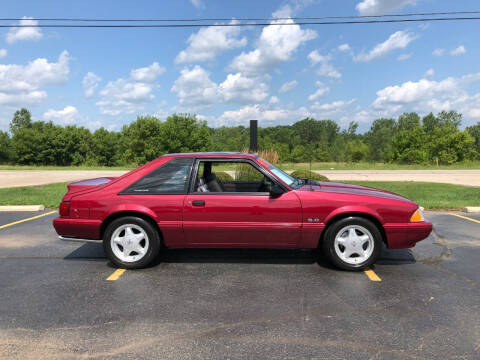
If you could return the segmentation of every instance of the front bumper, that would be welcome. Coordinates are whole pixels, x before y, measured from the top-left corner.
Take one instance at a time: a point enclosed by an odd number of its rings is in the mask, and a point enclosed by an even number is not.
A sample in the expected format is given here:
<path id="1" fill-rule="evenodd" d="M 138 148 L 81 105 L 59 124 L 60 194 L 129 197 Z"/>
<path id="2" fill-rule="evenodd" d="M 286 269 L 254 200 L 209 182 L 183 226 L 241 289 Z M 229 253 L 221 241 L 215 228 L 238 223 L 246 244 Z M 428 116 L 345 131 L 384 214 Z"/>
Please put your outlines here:
<path id="1" fill-rule="evenodd" d="M 411 248 L 418 242 L 428 237 L 432 230 L 432 223 L 425 221 L 420 222 L 398 223 L 388 223 L 383 225 L 385 230 L 387 241 L 387 248 L 392 249 Z"/>
<path id="2" fill-rule="evenodd" d="M 58 235 L 67 238 L 75 238 L 95 240 L 101 240 L 101 226 L 102 222 L 100 220 L 88 219 L 78 219 L 58 217 L 53 220 L 53 225 Z"/>

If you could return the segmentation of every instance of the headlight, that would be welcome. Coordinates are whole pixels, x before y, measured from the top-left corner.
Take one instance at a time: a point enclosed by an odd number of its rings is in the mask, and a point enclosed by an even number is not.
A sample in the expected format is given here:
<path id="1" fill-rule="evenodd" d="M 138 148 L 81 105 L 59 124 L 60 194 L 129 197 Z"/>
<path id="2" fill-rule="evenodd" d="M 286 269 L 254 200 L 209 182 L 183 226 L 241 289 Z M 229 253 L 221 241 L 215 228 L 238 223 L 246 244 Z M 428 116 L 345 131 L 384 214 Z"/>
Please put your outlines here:
<path id="1" fill-rule="evenodd" d="M 421 222 L 425 221 L 424 215 L 420 209 L 417 209 L 413 214 L 410 219 L 411 222 Z"/>

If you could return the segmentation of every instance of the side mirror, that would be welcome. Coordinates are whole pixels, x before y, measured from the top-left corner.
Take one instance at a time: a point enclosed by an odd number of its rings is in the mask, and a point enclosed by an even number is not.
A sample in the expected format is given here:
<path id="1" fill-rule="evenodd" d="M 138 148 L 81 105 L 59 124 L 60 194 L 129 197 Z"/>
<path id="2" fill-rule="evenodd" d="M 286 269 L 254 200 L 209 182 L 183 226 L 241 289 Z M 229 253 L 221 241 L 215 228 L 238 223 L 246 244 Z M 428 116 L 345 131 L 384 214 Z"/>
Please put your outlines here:
<path id="1" fill-rule="evenodd" d="M 277 197 L 283 194 L 284 192 L 284 190 L 276 183 L 272 185 L 269 192 L 271 197 Z"/>

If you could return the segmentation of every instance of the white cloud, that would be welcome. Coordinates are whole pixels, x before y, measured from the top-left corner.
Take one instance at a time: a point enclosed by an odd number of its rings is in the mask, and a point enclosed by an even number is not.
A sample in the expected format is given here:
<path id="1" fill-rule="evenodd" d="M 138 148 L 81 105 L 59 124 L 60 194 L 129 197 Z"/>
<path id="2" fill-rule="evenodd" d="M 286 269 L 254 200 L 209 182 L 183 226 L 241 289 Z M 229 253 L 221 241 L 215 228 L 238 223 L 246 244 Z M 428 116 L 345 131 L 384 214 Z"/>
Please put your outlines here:
<path id="1" fill-rule="evenodd" d="M 318 81 L 317 80 L 316 85 L 318 88 L 315 93 L 311 94 L 308 98 L 309 101 L 314 101 L 328 93 L 330 89 L 324 84 L 322 82 Z"/>
<path id="2" fill-rule="evenodd" d="M 6 57 L 8 53 L 7 50 L 2 48 L 1 50 L 0 48 L 0 59 L 4 58 Z"/>
<path id="3" fill-rule="evenodd" d="M 218 126 L 229 125 L 233 126 L 238 125 L 247 125 L 250 119 L 258 119 L 262 126 L 270 125 L 289 124 L 312 115 L 311 113 L 307 108 L 303 107 L 297 109 L 279 108 L 269 109 L 262 105 L 258 104 L 248 105 L 236 110 L 230 110 L 226 111 L 219 117 L 215 120 L 213 125 Z"/>
<path id="4" fill-rule="evenodd" d="M 317 119 L 333 119 L 337 121 L 341 124 L 346 124 L 355 119 L 352 119 L 352 114 L 354 110 L 350 107 L 355 103 L 356 99 L 349 100 L 340 100 L 329 103 L 325 103 L 315 102 L 310 106 L 310 110 L 313 116 Z"/>
<path id="5" fill-rule="evenodd" d="M 217 101 L 218 91 L 218 85 L 210 79 L 210 74 L 197 64 L 194 68 L 181 70 L 180 77 L 176 79 L 171 89 L 171 91 L 177 94 L 180 107 L 186 107 L 192 110 L 195 110 L 207 107 L 212 105 Z"/>
<path id="6" fill-rule="evenodd" d="M 352 100 L 344 101 L 335 101 L 331 103 L 324 103 L 322 104 L 318 102 L 313 103 L 310 107 L 313 110 L 324 113 L 331 113 L 331 114 L 339 112 L 345 110 L 345 109 L 356 101 L 355 99 L 350 99 Z"/>
<path id="7" fill-rule="evenodd" d="M 453 49 L 448 53 L 452 56 L 457 56 L 462 55 L 466 53 L 466 48 L 462 45 L 461 45 L 456 48 Z M 435 56 L 441 56 L 445 55 L 446 51 L 444 48 L 437 48 L 431 53 Z"/>
<path id="8" fill-rule="evenodd" d="M 84 77 L 82 81 L 82 85 L 84 90 L 84 93 L 85 97 L 89 98 L 93 97 L 95 91 L 98 86 L 100 81 L 101 81 L 101 78 L 94 73 L 92 72 L 88 72 Z"/>
<path id="9" fill-rule="evenodd" d="M 412 57 L 413 53 L 403 53 L 405 54 L 400 54 L 397 58 L 398 61 L 403 61 L 407 60 Z"/>
<path id="10" fill-rule="evenodd" d="M 351 49 L 350 45 L 347 43 L 343 44 L 342 44 L 338 46 L 338 50 L 344 52 L 349 52 Z"/>
<path id="11" fill-rule="evenodd" d="M 67 51 L 63 51 L 60 55 L 56 63 L 51 63 L 46 59 L 42 58 L 38 58 L 30 62 L 26 65 L 8 64 L 0 64 L 0 104 L 15 106 L 21 106 L 39 103 L 43 101 L 47 98 L 47 94 L 43 87 L 47 85 L 59 85 L 63 84 L 68 80 L 69 70 L 69 55 Z"/>
<path id="12" fill-rule="evenodd" d="M 423 76 L 425 78 L 433 78 L 435 73 L 433 68 L 431 68 L 427 70 Z"/>
<path id="13" fill-rule="evenodd" d="M 290 106 L 286 107 L 276 106 L 271 102 L 265 105 L 259 104 L 247 105 L 238 109 L 225 111 L 221 116 L 216 119 L 209 118 L 209 122 L 214 126 L 233 125 L 248 125 L 249 119 L 259 119 L 261 126 L 276 125 L 283 125 L 290 124 L 308 117 L 312 117 L 318 119 L 343 119 L 344 115 L 352 113 L 349 108 L 355 101 L 354 99 L 343 101 L 335 101 L 331 103 L 321 104 L 317 102 L 313 103 L 310 108 L 304 107 L 295 108 Z M 342 122 L 348 123 L 350 120 Z"/>
<path id="14" fill-rule="evenodd" d="M 313 66 L 314 65 L 321 62 L 325 62 L 329 61 L 329 57 L 327 56 L 322 55 L 317 51 L 319 50 L 315 50 L 311 52 L 310 52 L 308 56 L 308 58 L 311 62 Z"/>
<path id="15" fill-rule="evenodd" d="M 198 32 L 191 35 L 187 41 L 188 47 L 180 52 L 177 56 L 175 60 L 176 63 L 184 63 L 204 61 L 214 59 L 215 57 L 228 50 L 246 46 L 247 40 L 245 37 L 239 38 L 241 31 L 241 27 L 207 27 L 205 28 L 201 28 Z M 230 24 L 239 23 L 235 20 L 231 20 Z"/>
<path id="16" fill-rule="evenodd" d="M 364 0 L 359 3 L 356 6 L 357 11 L 362 15 L 380 15 L 389 14 L 393 11 L 401 8 L 407 5 L 416 5 L 416 0 Z"/>
<path id="17" fill-rule="evenodd" d="M 409 43 L 417 38 L 414 34 L 406 31 L 397 31 L 390 36 L 386 41 L 375 46 L 372 50 L 367 53 L 363 51 L 353 58 L 355 61 L 364 62 L 368 62 L 385 56 L 394 50 L 399 49 L 403 49 L 407 47 Z"/>
<path id="18" fill-rule="evenodd" d="M 73 106 L 67 106 L 61 110 L 57 110 L 51 109 L 47 111 L 43 114 L 43 119 L 47 121 L 51 121 L 57 123 L 65 125 L 75 123 L 80 117 L 78 110 Z"/>
<path id="19" fill-rule="evenodd" d="M 190 0 L 190 1 L 194 7 L 199 8 L 197 9 L 203 8 L 205 7 L 204 2 L 201 0 Z"/>
<path id="20" fill-rule="evenodd" d="M 372 105 L 374 110 L 389 112 L 391 117 L 392 115 L 407 111 L 416 111 L 424 113 L 429 111 L 436 112 L 444 110 L 455 110 L 459 111 L 467 116 L 474 117 L 478 110 L 480 112 L 480 93 L 470 95 L 467 91 L 467 87 L 471 84 L 480 82 L 480 72 L 463 76 L 458 78 L 454 77 L 449 77 L 441 81 L 429 80 L 424 78 L 417 81 L 409 81 L 399 85 L 389 86 L 377 92 L 377 97 Z"/>
<path id="21" fill-rule="evenodd" d="M 157 61 L 152 63 L 152 64 L 146 67 L 135 69 L 131 71 L 130 76 L 131 79 L 137 82 L 142 82 L 149 83 L 153 82 L 161 75 L 165 72 L 165 68 L 160 66 Z"/>
<path id="22" fill-rule="evenodd" d="M 220 84 L 218 90 L 225 102 L 245 103 L 258 102 L 262 102 L 268 95 L 268 86 L 258 78 L 251 78 L 243 76 L 240 72 L 235 74 L 229 74 L 223 83 Z"/>
<path id="23" fill-rule="evenodd" d="M 318 74 L 316 75 L 332 78 L 338 79 L 341 78 L 341 73 L 333 67 L 333 65 L 327 62 L 324 62 L 316 72 Z"/>
<path id="24" fill-rule="evenodd" d="M 270 100 L 269 98 L 269 104 L 278 104 L 279 102 L 279 101 L 278 97 L 274 96 L 271 96 Z"/>
<path id="25" fill-rule="evenodd" d="M 319 0 L 286 0 L 288 1 L 283 1 L 284 5 L 277 9 L 272 15 L 275 18 L 284 18 L 291 17 L 297 14 L 301 11 L 308 6 L 313 4 Z"/>
<path id="26" fill-rule="evenodd" d="M 212 106 L 217 103 L 233 103 L 242 104 L 262 102 L 268 97 L 268 86 L 264 81 L 269 77 L 252 77 L 246 76 L 242 73 L 228 74 L 226 78 L 222 83 L 218 84 L 210 79 L 210 74 L 204 69 L 197 65 L 190 69 L 187 68 L 183 69 L 171 89 L 172 92 L 176 93 L 179 101 L 180 108 L 184 111 L 194 111 Z"/>
<path id="27" fill-rule="evenodd" d="M 293 55 L 300 46 L 304 43 L 315 38 L 318 34 L 314 31 L 309 29 L 304 30 L 291 19 L 286 20 L 281 20 L 281 22 L 287 22 L 295 25 L 272 25 L 264 27 L 261 34 L 255 49 L 247 53 L 243 52 L 232 60 L 230 68 L 236 71 L 246 74 L 257 74 L 264 73 L 279 65 L 292 59 Z M 278 23 L 280 21 L 271 21 L 272 24 Z"/>
<path id="28" fill-rule="evenodd" d="M 309 53 L 308 57 L 312 64 L 313 65 L 321 63 L 321 66 L 316 70 L 317 75 L 326 77 L 335 78 L 341 78 L 341 73 L 337 70 L 334 67 L 330 62 L 331 56 L 329 55 L 322 55 L 316 50 Z"/>
<path id="29" fill-rule="evenodd" d="M 36 27 L 13 27 L 9 29 L 9 30 L 6 36 L 7 43 L 11 44 L 17 41 L 31 40 L 35 41 L 40 40 L 43 36 L 42 32 L 41 32 L 40 28 Z M 32 19 L 34 18 L 24 16 L 19 22 L 19 25 L 38 25 L 38 21 Z"/>
<path id="30" fill-rule="evenodd" d="M 280 88 L 279 91 L 279 93 L 285 93 L 293 90 L 297 87 L 298 83 L 296 80 L 292 80 L 292 81 L 284 83 Z"/>
<path id="31" fill-rule="evenodd" d="M 462 55 L 466 53 L 466 50 L 464 46 L 462 45 L 461 45 L 456 48 L 451 50 L 449 55 L 456 56 Z"/>
<path id="32" fill-rule="evenodd" d="M 100 113 L 110 115 L 117 115 L 121 113 L 133 113 L 143 109 L 144 104 L 153 101 L 155 97 L 153 90 L 159 86 L 154 83 L 160 75 L 166 70 L 155 62 L 146 67 L 132 70 L 130 73 L 130 77 L 126 79 L 120 78 L 114 81 L 110 81 L 100 92 L 100 100 L 95 103 L 100 107 Z"/>

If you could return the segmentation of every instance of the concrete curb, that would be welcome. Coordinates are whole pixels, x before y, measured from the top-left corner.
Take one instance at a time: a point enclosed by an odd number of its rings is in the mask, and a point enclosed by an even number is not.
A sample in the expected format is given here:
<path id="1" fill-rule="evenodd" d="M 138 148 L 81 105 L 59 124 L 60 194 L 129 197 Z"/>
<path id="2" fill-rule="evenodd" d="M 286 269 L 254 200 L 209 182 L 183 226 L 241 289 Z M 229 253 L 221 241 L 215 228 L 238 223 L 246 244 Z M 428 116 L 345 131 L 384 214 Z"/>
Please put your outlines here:
<path id="1" fill-rule="evenodd" d="M 26 205 L 12 206 L 9 205 L 5 206 L 0 206 L 0 212 L 4 212 L 27 211 L 42 211 L 45 209 L 44 205 Z"/>
<path id="2" fill-rule="evenodd" d="M 463 210 L 464 212 L 471 213 L 480 213 L 480 207 L 465 207 Z"/>

